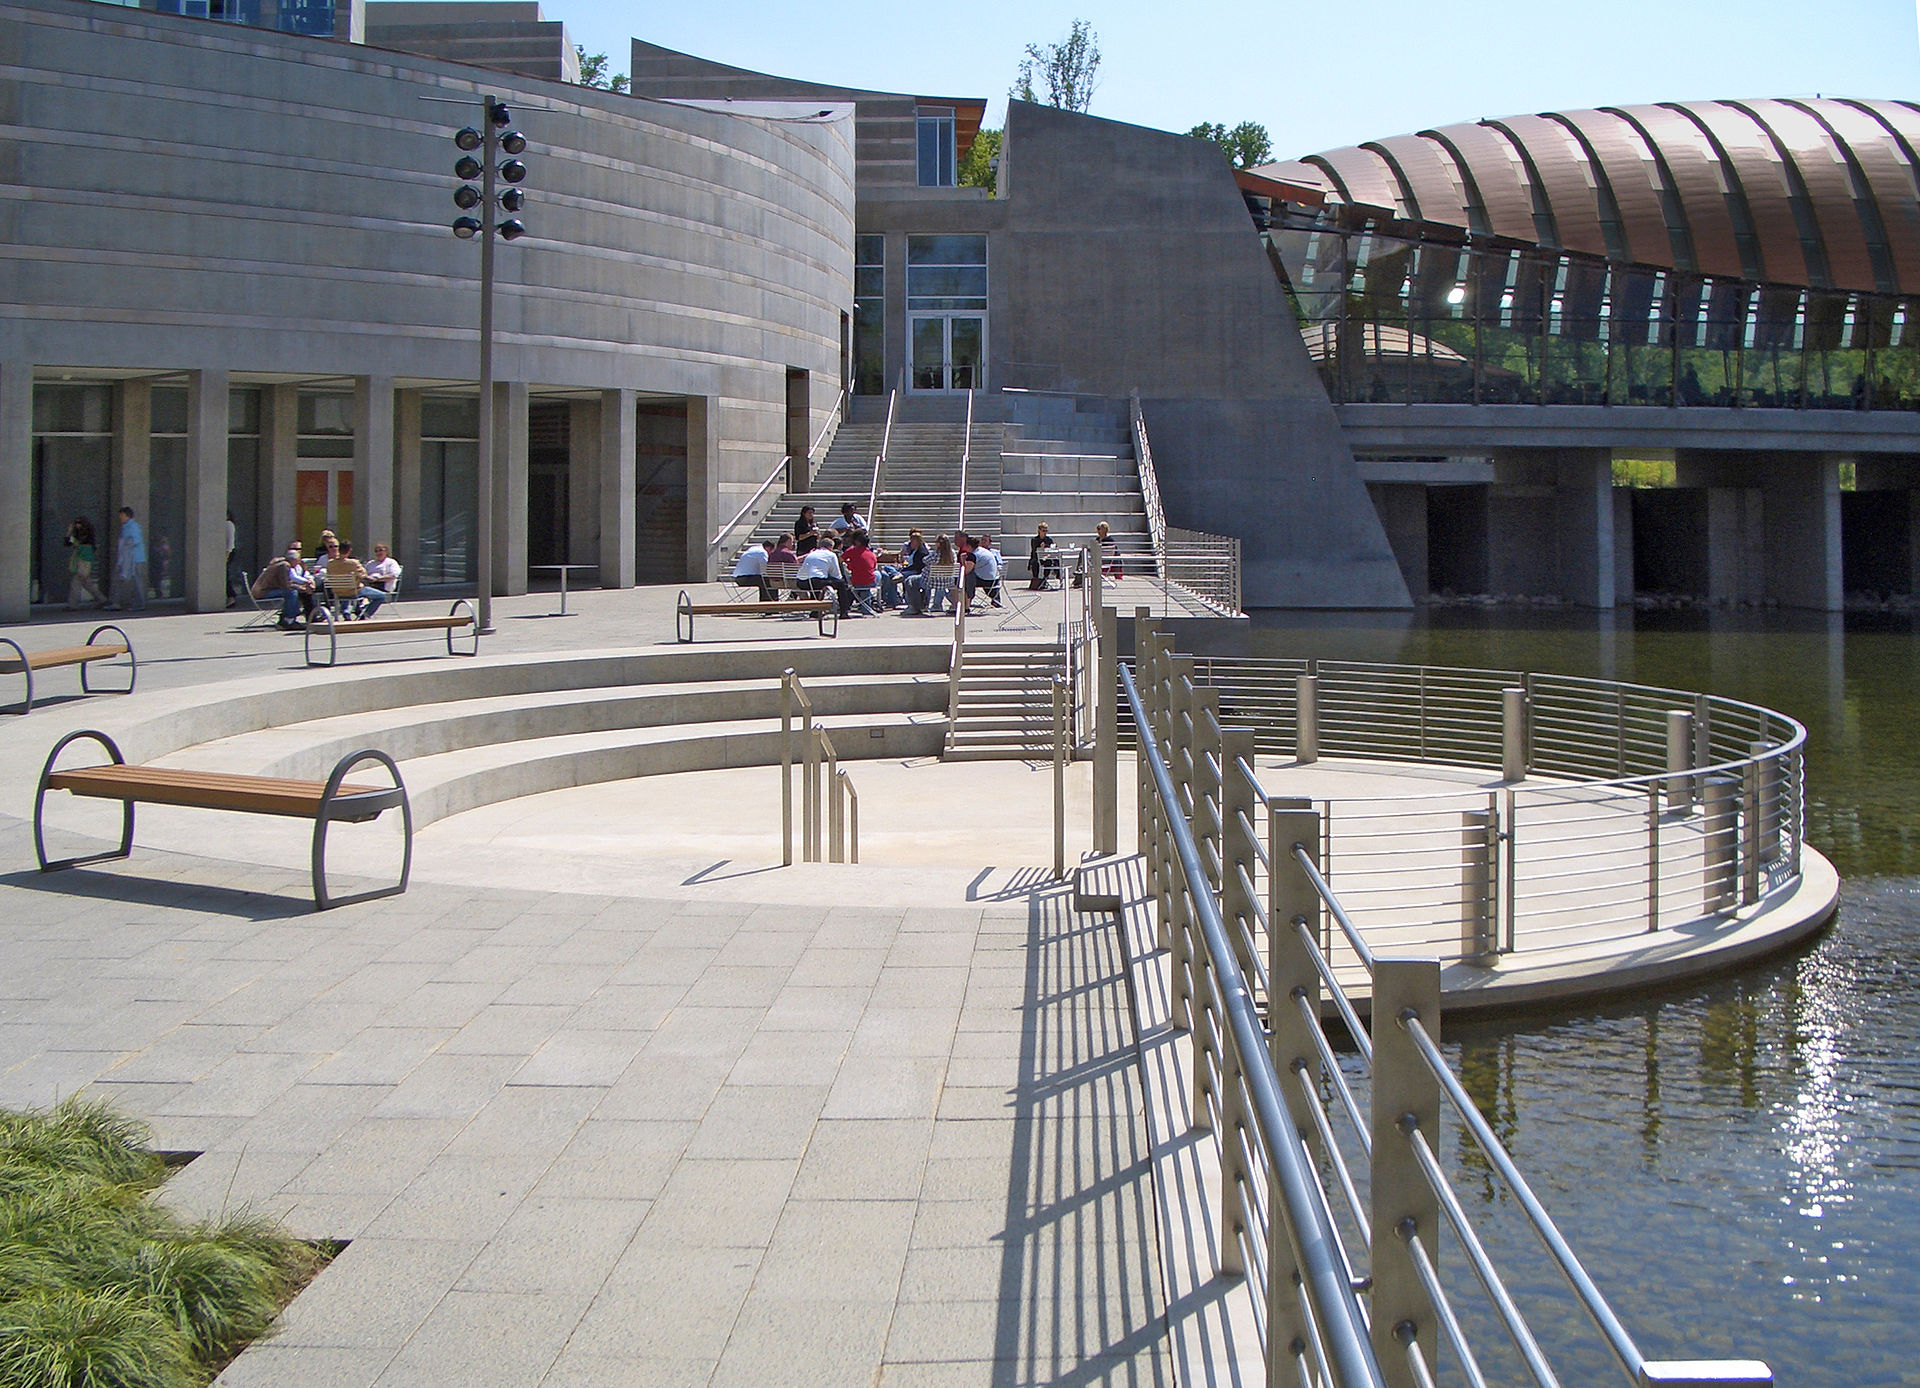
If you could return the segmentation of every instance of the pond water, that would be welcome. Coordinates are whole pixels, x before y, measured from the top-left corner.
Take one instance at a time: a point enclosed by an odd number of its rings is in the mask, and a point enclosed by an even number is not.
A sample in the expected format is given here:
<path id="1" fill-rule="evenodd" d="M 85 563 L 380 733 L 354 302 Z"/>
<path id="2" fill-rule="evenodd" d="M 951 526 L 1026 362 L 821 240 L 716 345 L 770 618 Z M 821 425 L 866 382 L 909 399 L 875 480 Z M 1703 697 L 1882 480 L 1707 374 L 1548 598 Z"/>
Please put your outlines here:
<path id="1" fill-rule="evenodd" d="M 1810 945 L 1739 974 L 1581 1010 L 1451 1026 L 1445 1039 L 1468 1084 L 1635 1339 L 1652 1358 L 1752 1357 L 1769 1361 L 1780 1384 L 1819 1388 L 1920 1383 L 1920 977 L 1911 963 L 1920 945 L 1920 644 L 1913 620 L 1676 613 L 1589 614 L 1437 609 L 1411 619 L 1257 613 L 1248 652 L 1474 666 L 1595 676 L 1738 697 L 1785 712 L 1808 727 L 1809 842 L 1835 862 L 1845 883 L 1835 926 Z M 1528 1312 L 1553 1325 L 1562 1287 L 1506 1197 L 1450 1143 L 1457 1188 L 1480 1199 L 1496 1258 L 1512 1262 Z M 1566 1384 L 1623 1381 L 1589 1331 L 1570 1354 L 1552 1354 Z M 1518 1382 L 1518 1364 L 1489 1354 L 1493 1380 Z M 1473 1337 L 1491 1348 L 1498 1337 L 1489 1325 Z"/>

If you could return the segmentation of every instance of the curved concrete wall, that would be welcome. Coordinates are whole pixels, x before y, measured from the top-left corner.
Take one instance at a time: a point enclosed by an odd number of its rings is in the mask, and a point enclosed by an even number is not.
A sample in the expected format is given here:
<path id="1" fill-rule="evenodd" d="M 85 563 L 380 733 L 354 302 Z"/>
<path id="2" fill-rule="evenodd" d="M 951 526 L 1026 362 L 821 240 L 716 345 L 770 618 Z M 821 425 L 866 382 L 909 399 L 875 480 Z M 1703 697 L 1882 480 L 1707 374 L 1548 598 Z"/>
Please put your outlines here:
<path id="1" fill-rule="evenodd" d="M 9 250 L 0 274 L 0 359 L 54 366 L 241 371 L 473 380 L 476 364 L 478 247 L 452 238 L 453 130 L 479 113 L 424 98 L 503 97 L 528 139 L 527 238 L 499 248 L 496 371 L 501 380 L 706 396 L 721 408 L 721 441 L 761 439 L 783 452 L 786 366 L 808 368 L 822 409 L 837 389 L 841 309 L 851 303 L 853 164 L 851 113 L 797 124 L 715 114 L 406 55 L 70 0 L 20 0 L 0 8 L 0 105 L 10 129 L 0 144 L 0 238 Z"/>

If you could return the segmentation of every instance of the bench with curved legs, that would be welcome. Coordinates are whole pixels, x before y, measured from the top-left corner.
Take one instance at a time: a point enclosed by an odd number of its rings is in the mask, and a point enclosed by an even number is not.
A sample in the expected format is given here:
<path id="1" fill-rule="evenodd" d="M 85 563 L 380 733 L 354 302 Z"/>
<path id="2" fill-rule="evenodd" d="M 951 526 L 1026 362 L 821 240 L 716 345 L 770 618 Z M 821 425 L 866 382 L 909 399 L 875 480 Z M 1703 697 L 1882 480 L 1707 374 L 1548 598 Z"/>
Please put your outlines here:
<path id="1" fill-rule="evenodd" d="M 51 750 L 40 777 L 34 805 L 34 841 L 41 871 L 49 872 L 132 855 L 136 803 L 141 802 L 310 819 L 314 821 L 311 866 L 316 911 L 396 895 L 406 891 L 411 865 L 412 815 L 404 783 L 392 758 L 377 749 L 359 749 L 341 758 L 325 783 L 127 764 L 117 744 L 103 732 L 82 729 L 62 737 Z M 396 885 L 340 897 L 328 891 L 324 858 L 329 827 L 334 822 L 365 823 L 396 807 L 402 815 L 403 859 Z M 58 860 L 49 859 L 45 845 L 43 812 L 46 795 L 52 790 L 123 802 L 122 836 L 116 849 Z M 56 770 L 57 758 L 70 744 L 85 739 L 101 744 L 110 760 L 108 764 Z M 347 783 L 345 778 L 358 765 L 370 762 L 385 766 L 393 781 L 391 788 Z"/>
<path id="2" fill-rule="evenodd" d="M 31 712 L 35 697 L 34 671 L 73 665 L 80 667 L 80 685 L 83 693 L 131 693 L 137 677 L 137 663 L 130 637 L 117 625 L 103 624 L 90 633 L 86 645 L 29 652 L 13 639 L 0 636 L 0 646 L 12 647 L 12 656 L 0 655 L 0 673 L 24 673 L 26 691 L 24 703 L 17 711 L 22 715 Z M 95 689 L 89 681 L 90 667 L 95 663 L 115 660 L 126 656 L 126 686 L 119 689 Z M 110 632 L 118 636 L 118 642 L 100 642 L 99 637 Z"/>
<path id="3" fill-rule="evenodd" d="M 477 656 L 480 635 L 472 604 L 462 597 L 453 603 L 446 617 L 397 618 L 341 621 L 326 604 L 317 603 L 309 613 L 303 640 L 306 663 L 310 666 L 333 666 L 337 661 L 339 639 L 344 636 L 420 631 L 444 631 L 448 655 Z M 315 659 L 314 645 L 316 634 L 324 634 L 326 641 L 326 659 Z M 463 631 L 470 641 L 470 648 L 457 651 L 454 639 Z"/>
<path id="4" fill-rule="evenodd" d="M 698 616 L 755 617 L 781 615 L 815 616 L 820 636 L 837 636 L 838 622 L 836 602 L 832 597 L 774 601 L 694 603 L 686 589 L 679 591 L 676 607 L 676 637 L 681 644 L 694 641 L 694 619 Z"/>

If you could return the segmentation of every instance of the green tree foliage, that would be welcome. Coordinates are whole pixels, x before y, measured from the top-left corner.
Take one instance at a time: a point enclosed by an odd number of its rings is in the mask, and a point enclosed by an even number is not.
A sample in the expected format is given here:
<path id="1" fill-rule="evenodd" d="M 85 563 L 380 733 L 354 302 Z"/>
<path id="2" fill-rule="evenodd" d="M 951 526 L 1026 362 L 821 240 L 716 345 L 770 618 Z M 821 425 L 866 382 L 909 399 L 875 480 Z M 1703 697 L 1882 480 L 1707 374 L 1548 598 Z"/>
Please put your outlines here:
<path id="1" fill-rule="evenodd" d="M 1084 113 L 1089 109 L 1102 57 L 1095 32 L 1089 20 L 1074 19 L 1067 37 L 1059 43 L 1028 44 L 1010 95 L 1024 101 L 1041 102 L 1035 78 L 1045 87 L 1044 105 Z"/>
<path id="2" fill-rule="evenodd" d="M 576 45 L 580 72 L 579 85 L 624 93 L 629 89 L 629 78 L 626 74 L 611 71 L 611 61 L 605 52 L 588 55 L 582 46 Z"/>
<path id="3" fill-rule="evenodd" d="M 966 157 L 962 162 L 957 173 L 957 181 L 960 186 L 981 187 L 993 192 L 996 186 L 996 174 L 992 163 L 998 158 L 1002 145 L 1002 131 L 983 128 L 977 132 Z"/>
<path id="4" fill-rule="evenodd" d="M 1189 136 L 1210 141 L 1223 149 L 1236 169 L 1249 169 L 1270 161 L 1272 153 L 1271 139 L 1264 125 L 1250 121 L 1244 121 L 1230 129 L 1219 123 L 1201 123 L 1187 132 Z"/>

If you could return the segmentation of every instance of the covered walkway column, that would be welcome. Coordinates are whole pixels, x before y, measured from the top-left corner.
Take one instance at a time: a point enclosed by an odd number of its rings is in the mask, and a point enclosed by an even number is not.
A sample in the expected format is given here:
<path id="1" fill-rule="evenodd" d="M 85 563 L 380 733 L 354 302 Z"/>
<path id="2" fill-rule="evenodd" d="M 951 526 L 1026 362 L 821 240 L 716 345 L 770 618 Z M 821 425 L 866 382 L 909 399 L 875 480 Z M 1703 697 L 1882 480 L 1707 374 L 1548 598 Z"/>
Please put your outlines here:
<path id="1" fill-rule="evenodd" d="M 374 543 L 392 543 L 395 487 L 394 447 L 395 431 L 395 390 L 392 376 L 359 376 L 354 378 L 353 407 L 354 449 L 354 508 L 352 540 L 355 556 L 364 563 L 371 562 Z"/>
<path id="2" fill-rule="evenodd" d="M 627 389 L 603 390 L 599 410 L 598 480 L 600 584 L 605 588 L 628 588 L 634 586 L 636 570 L 636 455 L 638 442 L 635 392 Z"/>
<path id="3" fill-rule="evenodd" d="M 33 433 L 32 429 L 33 369 L 29 363 L 0 360 L 0 622 L 24 622 L 30 618 L 31 603 L 33 487 L 32 480 Z"/>
<path id="4" fill-rule="evenodd" d="M 1764 538 L 1767 596 L 1787 606 L 1837 612 L 1844 608 L 1839 470 L 1844 458 L 1836 455 L 1771 454 L 1761 459 L 1760 479 L 1763 492 Z"/>
<path id="5" fill-rule="evenodd" d="M 526 382 L 500 382 L 495 384 L 494 419 L 493 502 L 493 587 L 495 596 L 513 596 L 528 591 L 528 463 L 529 388 Z"/>
<path id="6" fill-rule="evenodd" d="M 229 381 L 225 369 L 190 370 L 187 387 L 187 445 L 185 491 L 184 599 L 189 612 L 222 611 L 226 603 L 226 522 L 228 487 Z"/>
<path id="7" fill-rule="evenodd" d="M 423 393 L 418 389 L 401 389 L 394 393 L 394 483 L 395 507 L 391 543 L 393 556 L 402 564 L 401 592 L 410 593 L 418 587 L 417 568 L 420 551 L 422 497 L 422 421 Z"/>
<path id="8" fill-rule="evenodd" d="M 1603 449 L 1559 449 L 1555 497 L 1555 537 L 1561 597 L 1580 606 L 1611 609 L 1616 602 L 1614 513 L 1611 452 Z"/>
<path id="9" fill-rule="evenodd" d="M 597 398 L 569 402 L 568 441 L 568 475 L 567 558 L 570 563 L 598 563 L 600 518 L 599 473 L 601 404 Z"/>

